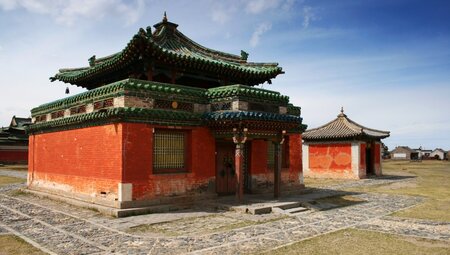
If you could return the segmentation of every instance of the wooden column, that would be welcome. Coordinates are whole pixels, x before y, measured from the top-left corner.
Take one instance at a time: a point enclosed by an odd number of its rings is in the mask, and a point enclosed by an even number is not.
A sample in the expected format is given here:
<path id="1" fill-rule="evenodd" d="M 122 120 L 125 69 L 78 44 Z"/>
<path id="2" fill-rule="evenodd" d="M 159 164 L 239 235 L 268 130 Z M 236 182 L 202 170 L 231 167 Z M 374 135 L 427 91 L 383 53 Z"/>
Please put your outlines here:
<path id="1" fill-rule="evenodd" d="M 247 128 L 234 128 L 233 131 L 233 142 L 234 142 L 236 146 L 235 153 L 235 163 L 236 185 L 236 200 L 240 203 L 241 203 L 243 198 L 244 182 L 243 170 L 244 150 L 244 145 L 247 139 Z"/>
<path id="2" fill-rule="evenodd" d="M 236 199 L 238 202 L 242 202 L 243 196 L 243 162 L 244 158 L 243 151 L 244 144 L 242 143 L 238 143 L 236 144 L 235 155 L 235 161 L 236 181 Z"/>
<path id="3" fill-rule="evenodd" d="M 281 181 L 281 160 L 282 162 L 281 148 L 280 144 L 277 142 L 275 142 L 274 145 L 275 152 L 274 155 L 274 198 L 279 198 L 281 193 L 280 191 Z"/>
<path id="4" fill-rule="evenodd" d="M 279 136 L 276 142 L 274 142 L 275 151 L 274 156 L 274 198 L 279 198 L 281 194 L 281 178 L 282 158 L 282 146 L 284 142 L 284 134 L 285 136 L 286 132 L 284 129 Z"/>

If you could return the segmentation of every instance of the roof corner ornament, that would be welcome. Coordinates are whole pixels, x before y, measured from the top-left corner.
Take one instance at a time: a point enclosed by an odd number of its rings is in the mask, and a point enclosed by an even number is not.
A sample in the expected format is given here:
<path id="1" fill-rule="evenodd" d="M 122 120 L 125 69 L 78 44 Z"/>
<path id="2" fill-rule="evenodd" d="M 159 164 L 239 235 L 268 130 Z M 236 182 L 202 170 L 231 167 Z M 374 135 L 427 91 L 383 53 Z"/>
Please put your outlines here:
<path id="1" fill-rule="evenodd" d="M 341 108 L 340 112 L 343 114 L 344 114 L 344 110 L 342 105 Z"/>
<path id="2" fill-rule="evenodd" d="M 166 11 L 164 11 L 164 14 L 162 22 L 168 22 L 168 17 L 167 19 Z"/>
<path id="3" fill-rule="evenodd" d="M 249 53 L 245 52 L 246 51 L 241 50 L 241 59 L 246 61 L 248 59 Z"/>
<path id="4" fill-rule="evenodd" d="M 151 26 L 147 26 L 146 29 L 147 37 L 149 37 L 149 39 L 152 35 L 152 31 Z"/>
<path id="5" fill-rule="evenodd" d="M 90 67 L 96 66 L 95 65 L 96 56 L 94 54 L 92 57 L 88 59 Z"/>

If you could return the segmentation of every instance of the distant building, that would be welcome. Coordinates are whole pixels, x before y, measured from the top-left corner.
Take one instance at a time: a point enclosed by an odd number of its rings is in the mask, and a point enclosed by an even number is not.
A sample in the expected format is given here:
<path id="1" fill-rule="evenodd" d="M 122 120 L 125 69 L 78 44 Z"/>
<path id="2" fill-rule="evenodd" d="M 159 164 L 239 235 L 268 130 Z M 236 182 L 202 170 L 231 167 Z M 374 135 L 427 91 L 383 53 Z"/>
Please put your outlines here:
<path id="1" fill-rule="evenodd" d="M 28 159 L 28 136 L 25 131 L 25 127 L 31 124 L 31 118 L 21 118 L 13 116 L 9 126 L 0 128 L 0 163 L 5 164 L 27 163 Z"/>
<path id="2" fill-rule="evenodd" d="M 418 158 L 416 159 L 426 159 L 430 158 L 430 154 L 432 153 L 432 150 L 423 149 L 422 147 L 417 148 L 419 149 L 414 149 L 414 151 L 418 153 L 417 156 Z"/>
<path id="3" fill-rule="evenodd" d="M 396 160 L 418 160 L 419 158 L 419 152 L 416 151 L 412 149 L 407 146 L 398 146 L 393 150 L 391 152 L 391 159 Z"/>
<path id="4" fill-rule="evenodd" d="M 446 159 L 447 153 L 447 152 L 440 148 L 437 148 L 431 152 L 430 157 L 431 158 L 433 158 L 442 160 Z"/>
<path id="5" fill-rule="evenodd" d="M 368 175 L 373 174 L 378 175 L 382 175 L 381 162 L 381 139 L 385 138 L 389 136 L 389 132 L 372 129 L 363 126 L 353 121 L 346 116 L 341 108 L 341 113 L 332 121 L 320 127 L 308 130 L 303 135 L 304 144 L 303 147 L 303 167 L 305 176 L 320 178 L 344 178 L 355 179 L 364 178 Z"/>

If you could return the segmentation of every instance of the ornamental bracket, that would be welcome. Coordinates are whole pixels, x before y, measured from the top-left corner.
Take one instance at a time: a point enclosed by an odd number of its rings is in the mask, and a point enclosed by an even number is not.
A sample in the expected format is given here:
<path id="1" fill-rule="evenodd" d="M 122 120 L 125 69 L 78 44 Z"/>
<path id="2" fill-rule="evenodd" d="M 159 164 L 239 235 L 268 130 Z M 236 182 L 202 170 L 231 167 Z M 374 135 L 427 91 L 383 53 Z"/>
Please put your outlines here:
<path id="1" fill-rule="evenodd" d="M 246 128 L 240 129 L 242 128 L 233 128 L 233 142 L 236 144 L 243 144 L 245 143 L 247 139 L 248 129 Z"/>

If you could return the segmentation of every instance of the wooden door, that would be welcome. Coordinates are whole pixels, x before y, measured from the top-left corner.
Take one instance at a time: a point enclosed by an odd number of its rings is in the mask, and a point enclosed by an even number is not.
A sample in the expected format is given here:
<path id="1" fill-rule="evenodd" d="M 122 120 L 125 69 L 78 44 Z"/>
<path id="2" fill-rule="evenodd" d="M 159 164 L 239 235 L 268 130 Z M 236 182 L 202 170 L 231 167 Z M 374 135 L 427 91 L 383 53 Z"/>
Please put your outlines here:
<path id="1" fill-rule="evenodd" d="M 221 195 L 234 194 L 236 190 L 236 186 L 235 163 L 235 145 L 230 142 L 228 143 L 223 142 L 219 143 L 216 143 L 216 189 L 217 193 Z"/>

